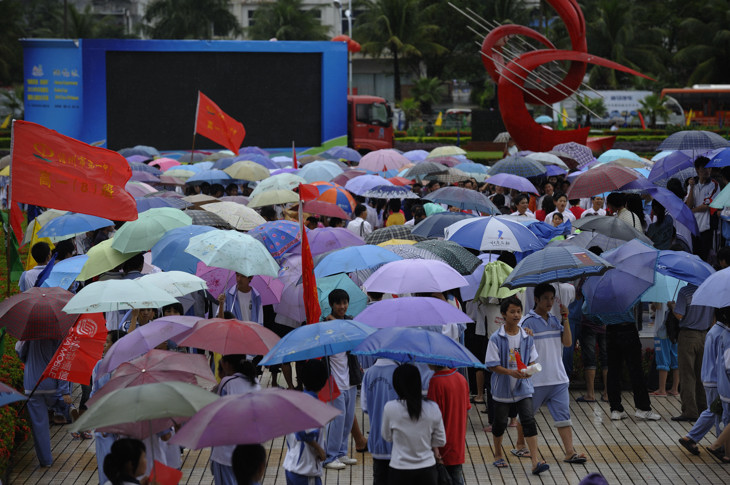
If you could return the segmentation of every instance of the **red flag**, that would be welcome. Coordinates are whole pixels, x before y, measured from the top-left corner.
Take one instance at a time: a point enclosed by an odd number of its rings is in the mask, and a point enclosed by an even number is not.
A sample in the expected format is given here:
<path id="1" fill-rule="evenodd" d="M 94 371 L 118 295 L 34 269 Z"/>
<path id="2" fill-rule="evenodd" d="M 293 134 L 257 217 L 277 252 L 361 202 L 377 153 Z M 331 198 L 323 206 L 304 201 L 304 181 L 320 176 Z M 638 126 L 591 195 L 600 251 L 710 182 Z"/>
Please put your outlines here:
<path id="1" fill-rule="evenodd" d="M 196 114 L 195 132 L 202 135 L 237 154 L 246 134 L 243 124 L 228 115 L 224 112 L 209 98 L 199 91 Z"/>
<path id="2" fill-rule="evenodd" d="M 9 222 L 13 232 L 14 232 L 17 241 L 22 242 L 24 233 L 22 227 L 23 214 L 18 203 L 12 202 L 10 204 L 9 218 Z M 10 195 L 12 196 L 12 192 Z"/>
<path id="3" fill-rule="evenodd" d="M 155 483 L 161 485 L 177 485 L 184 474 L 179 470 L 168 466 L 154 459 L 153 469 L 149 477 L 149 483 Z"/>
<path id="4" fill-rule="evenodd" d="M 125 158 L 116 152 L 102 148 L 94 147 L 34 123 L 14 120 L 12 134 L 11 159 L 11 197 L 13 205 L 19 202 L 124 221 L 137 219 L 137 209 L 135 200 L 124 188 L 133 172 Z"/>
<path id="5" fill-rule="evenodd" d="M 301 202 L 308 202 L 317 199 L 320 195 L 316 185 L 308 184 L 300 184 L 298 190 Z"/>
<path id="6" fill-rule="evenodd" d="M 518 370 L 520 371 L 527 368 L 527 367 L 522 360 L 519 351 L 515 350 L 514 353 Z"/>
<path id="7" fill-rule="evenodd" d="M 107 336 L 106 322 L 102 313 L 81 314 L 64 339 L 44 371 L 40 380 L 51 378 L 87 385 L 89 384 L 94 366 L 101 359 Z"/>
<path id="8" fill-rule="evenodd" d="M 314 266 L 306 230 L 303 223 L 303 202 L 306 198 L 307 194 L 312 195 L 311 192 L 312 187 L 318 193 L 317 188 L 307 184 L 300 184 L 299 189 L 300 199 L 302 203 L 299 204 L 299 219 L 301 239 L 302 274 L 303 286 L 303 297 L 305 306 L 306 322 L 308 324 L 319 322 L 321 315 L 321 309 L 319 303 L 316 283 L 316 279 L 314 275 Z"/>
<path id="9" fill-rule="evenodd" d="M 297 159 L 294 142 L 292 142 L 292 148 L 293 158 L 292 156 L 293 162 L 293 167 L 294 169 L 298 169 L 298 164 Z"/>

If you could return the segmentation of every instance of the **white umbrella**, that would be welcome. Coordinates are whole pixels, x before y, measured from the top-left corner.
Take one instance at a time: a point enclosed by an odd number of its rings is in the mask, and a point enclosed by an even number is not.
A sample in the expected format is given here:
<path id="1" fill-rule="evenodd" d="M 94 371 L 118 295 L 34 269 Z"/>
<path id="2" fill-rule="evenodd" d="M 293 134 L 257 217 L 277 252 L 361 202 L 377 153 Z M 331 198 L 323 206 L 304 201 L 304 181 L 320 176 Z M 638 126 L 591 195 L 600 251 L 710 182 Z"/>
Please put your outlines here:
<path id="1" fill-rule="evenodd" d="M 107 280 L 92 283 L 81 290 L 73 297 L 69 301 L 62 310 L 69 314 L 95 313 L 100 312 L 127 310 L 139 308 L 158 308 L 175 303 L 178 301 L 164 290 L 146 285 L 134 280 Z"/>
<path id="2" fill-rule="evenodd" d="M 567 171 L 570 170 L 569 166 L 562 160 L 557 156 L 550 153 L 542 152 L 535 152 L 527 155 L 526 156 L 539 162 L 545 165 L 555 165 L 560 167 Z"/>
<path id="3" fill-rule="evenodd" d="M 166 272 L 159 272 L 146 275 L 135 280 L 142 284 L 163 290 L 174 297 L 180 297 L 201 290 L 206 290 L 208 287 L 206 281 L 199 277 L 182 271 L 170 271 Z"/>
<path id="4" fill-rule="evenodd" d="M 217 202 L 204 205 L 201 208 L 209 212 L 216 214 L 238 230 L 248 231 L 266 222 L 264 218 L 251 208 L 232 202 Z"/>
<path id="5" fill-rule="evenodd" d="M 192 237 L 185 251 L 199 259 L 209 266 L 228 269 L 247 276 L 262 275 L 277 277 L 280 268 L 264 245 L 259 241 L 251 236 L 230 230 L 215 230 Z"/>

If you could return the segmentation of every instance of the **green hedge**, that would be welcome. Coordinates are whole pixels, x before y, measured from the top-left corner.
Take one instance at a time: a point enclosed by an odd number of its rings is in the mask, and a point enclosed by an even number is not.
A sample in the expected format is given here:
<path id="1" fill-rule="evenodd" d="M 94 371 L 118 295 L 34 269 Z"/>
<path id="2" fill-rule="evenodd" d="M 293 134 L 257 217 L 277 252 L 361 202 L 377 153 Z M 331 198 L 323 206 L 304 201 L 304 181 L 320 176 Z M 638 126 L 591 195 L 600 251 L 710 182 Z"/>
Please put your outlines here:
<path id="1" fill-rule="evenodd" d="M 395 140 L 401 142 L 424 143 L 435 143 L 447 145 L 454 145 L 457 141 L 457 137 L 444 137 L 440 136 L 426 137 L 425 136 L 421 137 L 415 136 L 411 137 L 407 136 L 405 137 L 396 137 Z M 471 141 L 471 137 L 467 136 L 461 136 L 459 140 L 461 144 L 465 144 Z"/>
<path id="2" fill-rule="evenodd" d="M 10 149 L 11 138 L 9 137 L 0 137 L 0 148 Z"/>

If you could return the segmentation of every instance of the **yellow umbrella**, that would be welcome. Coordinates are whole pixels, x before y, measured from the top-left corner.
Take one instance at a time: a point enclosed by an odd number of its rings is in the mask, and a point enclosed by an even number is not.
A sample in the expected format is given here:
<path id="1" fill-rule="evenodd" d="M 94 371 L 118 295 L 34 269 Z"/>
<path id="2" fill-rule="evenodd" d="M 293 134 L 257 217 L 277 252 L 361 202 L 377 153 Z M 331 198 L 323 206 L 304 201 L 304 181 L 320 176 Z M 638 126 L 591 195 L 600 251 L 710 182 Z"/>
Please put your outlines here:
<path id="1" fill-rule="evenodd" d="M 193 176 L 196 173 L 193 171 L 182 169 L 174 168 L 176 169 L 170 169 L 163 173 L 163 175 L 169 176 L 180 179 L 186 180 Z"/>
<path id="2" fill-rule="evenodd" d="M 299 195 L 291 190 L 282 190 L 271 190 L 262 192 L 253 197 L 247 205 L 250 208 L 291 203 L 299 202 Z"/>
<path id="3" fill-rule="evenodd" d="M 217 215 L 237 229 L 243 231 L 248 231 L 266 222 L 264 218 L 251 208 L 232 202 L 217 202 L 204 205 L 202 209 Z"/>
<path id="4" fill-rule="evenodd" d="M 250 181 L 259 181 L 268 178 L 270 175 L 269 171 L 261 165 L 251 161 L 239 161 L 224 169 L 224 171 L 234 179 Z"/>
<path id="5" fill-rule="evenodd" d="M 10 174 L 10 168 L 11 167 L 7 166 L 0 170 L 0 176 L 9 176 Z"/>
<path id="6" fill-rule="evenodd" d="M 107 239 L 89 249 L 87 253 L 88 259 L 84 265 L 81 272 L 77 278 L 78 281 L 84 281 L 105 272 L 115 268 L 137 254 L 137 252 L 127 253 L 122 253 L 111 247 L 113 239 Z"/>
<path id="7" fill-rule="evenodd" d="M 412 245 L 416 244 L 417 241 L 413 240 L 395 239 L 391 239 L 384 242 L 377 244 L 377 245 L 382 247 L 390 245 Z"/>

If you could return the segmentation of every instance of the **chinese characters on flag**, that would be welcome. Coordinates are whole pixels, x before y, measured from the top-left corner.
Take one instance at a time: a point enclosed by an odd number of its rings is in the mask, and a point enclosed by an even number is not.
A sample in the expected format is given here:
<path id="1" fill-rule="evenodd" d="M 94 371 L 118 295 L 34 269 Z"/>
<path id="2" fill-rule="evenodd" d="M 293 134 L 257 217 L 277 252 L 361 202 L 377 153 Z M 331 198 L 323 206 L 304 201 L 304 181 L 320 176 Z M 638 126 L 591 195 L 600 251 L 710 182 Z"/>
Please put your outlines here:
<path id="1" fill-rule="evenodd" d="M 87 385 L 89 384 L 94 366 L 101 359 L 107 336 L 106 322 L 102 313 L 81 314 L 64 339 L 44 371 L 40 380 L 51 378 Z"/>
<path id="2" fill-rule="evenodd" d="M 243 124 L 228 115 L 224 112 L 209 98 L 201 92 L 198 92 L 198 97 L 195 128 L 195 132 L 213 141 L 237 154 L 242 143 L 246 133 Z"/>

